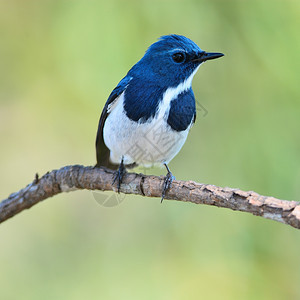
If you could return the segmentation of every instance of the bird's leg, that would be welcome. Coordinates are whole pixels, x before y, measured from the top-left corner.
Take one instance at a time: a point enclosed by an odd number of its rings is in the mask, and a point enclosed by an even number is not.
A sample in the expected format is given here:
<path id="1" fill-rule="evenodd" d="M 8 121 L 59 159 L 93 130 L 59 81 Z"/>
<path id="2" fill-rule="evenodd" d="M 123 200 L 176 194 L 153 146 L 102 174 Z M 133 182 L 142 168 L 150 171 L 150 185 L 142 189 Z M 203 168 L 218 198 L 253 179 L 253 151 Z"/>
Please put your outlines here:
<path id="1" fill-rule="evenodd" d="M 172 183 L 175 178 L 168 167 L 166 163 L 164 163 L 165 166 L 168 172 L 165 178 L 164 184 L 163 186 L 161 202 L 161 204 L 163 200 L 168 189 L 170 188 Z"/>
<path id="2" fill-rule="evenodd" d="M 115 174 L 112 185 L 116 182 L 117 179 L 118 181 L 118 186 L 117 184 L 118 189 L 118 193 L 120 193 L 120 189 L 123 177 L 126 172 L 126 170 L 124 164 L 124 157 L 122 157 L 122 159 L 118 169 L 115 173 Z"/>

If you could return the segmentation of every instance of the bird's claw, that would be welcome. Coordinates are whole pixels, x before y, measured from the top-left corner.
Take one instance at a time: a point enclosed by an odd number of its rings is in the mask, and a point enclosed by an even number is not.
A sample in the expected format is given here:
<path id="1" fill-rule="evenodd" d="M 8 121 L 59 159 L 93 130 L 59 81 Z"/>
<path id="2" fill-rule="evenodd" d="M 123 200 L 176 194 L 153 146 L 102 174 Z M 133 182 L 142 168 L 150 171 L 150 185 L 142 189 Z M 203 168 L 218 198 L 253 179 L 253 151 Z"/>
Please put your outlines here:
<path id="1" fill-rule="evenodd" d="M 166 167 L 168 171 L 168 172 L 165 178 L 163 187 L 162 194 L 161 203 L 162 203 L 165 197 L 166 193 L 170 188 L 172 184 L 173 180 L 175 180 L 175 178 L 168 168 L 167 165 Z"/>
<path id="2" fill-rule="evenodd" d="M 126 170 L 122 160 L 118 169 L 115 173 L 114 179 L 113 180 L 112 184 L 113 186 L 117 179 L 118 181 L 117 187 L 118 189 L 118 193 L 120 193 L 120 189 L 123 177 L 126 172 Z"/>

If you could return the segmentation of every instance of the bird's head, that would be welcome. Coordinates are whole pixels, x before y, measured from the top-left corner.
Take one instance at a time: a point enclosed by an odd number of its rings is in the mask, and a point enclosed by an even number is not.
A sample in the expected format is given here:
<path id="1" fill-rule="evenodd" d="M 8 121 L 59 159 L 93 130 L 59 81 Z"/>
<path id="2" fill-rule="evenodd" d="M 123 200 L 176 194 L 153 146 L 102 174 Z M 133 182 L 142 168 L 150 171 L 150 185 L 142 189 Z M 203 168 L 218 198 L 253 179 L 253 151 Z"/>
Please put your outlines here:
<path id="1" fill-rule="evenodd" d="M 157 82 L 159 85 L 164 84 L 170 86 L 175 86 L 187 79 L 196 71 L 200 64 L 208 60 L 219 58 L 225 54 L 219 53 L 212 53 L 201 50 L 192 40 L 180 35 L 167 35 L 161 37 L 159 40 L 150 46 L 141 60 L 133 67 L 132 71 L 137 75 L 149 80 Z"/>

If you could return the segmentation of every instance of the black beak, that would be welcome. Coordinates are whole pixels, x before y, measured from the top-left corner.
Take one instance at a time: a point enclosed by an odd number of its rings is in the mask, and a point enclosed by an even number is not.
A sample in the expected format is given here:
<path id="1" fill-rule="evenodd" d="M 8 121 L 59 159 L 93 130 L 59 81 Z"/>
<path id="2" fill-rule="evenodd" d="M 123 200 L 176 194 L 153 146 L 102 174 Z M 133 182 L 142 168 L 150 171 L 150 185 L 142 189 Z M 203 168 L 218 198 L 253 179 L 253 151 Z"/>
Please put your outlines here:
<path id="1" fill-rule="evenodd" d="M 193 60 L 194 61 L 201 62 L 205 62 L 205 61 L 214 59 L 224 56 L 224 54 L 222 53 L 218 53 L 208 52 L 202 51 L 204 52 L 199 53 L 198 57 Z"/>

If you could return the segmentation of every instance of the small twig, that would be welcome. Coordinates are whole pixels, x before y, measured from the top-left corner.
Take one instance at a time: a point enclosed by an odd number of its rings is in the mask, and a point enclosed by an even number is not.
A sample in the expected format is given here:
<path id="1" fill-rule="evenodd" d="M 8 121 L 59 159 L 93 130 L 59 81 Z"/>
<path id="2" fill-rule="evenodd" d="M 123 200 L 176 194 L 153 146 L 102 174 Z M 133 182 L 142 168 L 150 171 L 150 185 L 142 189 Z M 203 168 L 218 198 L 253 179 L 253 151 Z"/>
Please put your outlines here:
<path id="1" fill-rule="evenodd" d="M 242 191 L 238 189 L 226 188 L 219 187 L 207 184 L 202 184 L 191 181 L 178 181 L 174 180 L 170 189 L 165 195 L 165 199 L 217 206 L 250 213 L 259 216 L 277 221 L 291 226 L 300 229 L 300 202 L 283 200 L 280 200 L 273 197 L 262 196 L 252 191 Z M 43 177 L 39 178 L 37 174 L 33 182 L 18 192 L 12 194 L 0 203 L 0 223 L 14 216 L 18 213 L 36 204 L 45 199 L 60 193 L 82 189 L 93 190 L 118 190 L 112 184 L 114 175 L 113 171 L 103 168 L 86 167 L 77 165 L 72 166 L 68 166 L 46 173 Z M 135 194 L 148 197 L 161 197 L 162 189 L 164 182 L 164 177 L 148 176 L 142 174 L 126 173 L 123 178 L 123 182 L 120 188 L 120 192 L 127 194 Z"/>
<path id="2" fill-rule="evenodd" d="M 39 180 L 39 176 L 37 172 L 35 175 L 35 178 L 33 182 L 34 184 L 38 184 Z"/>

